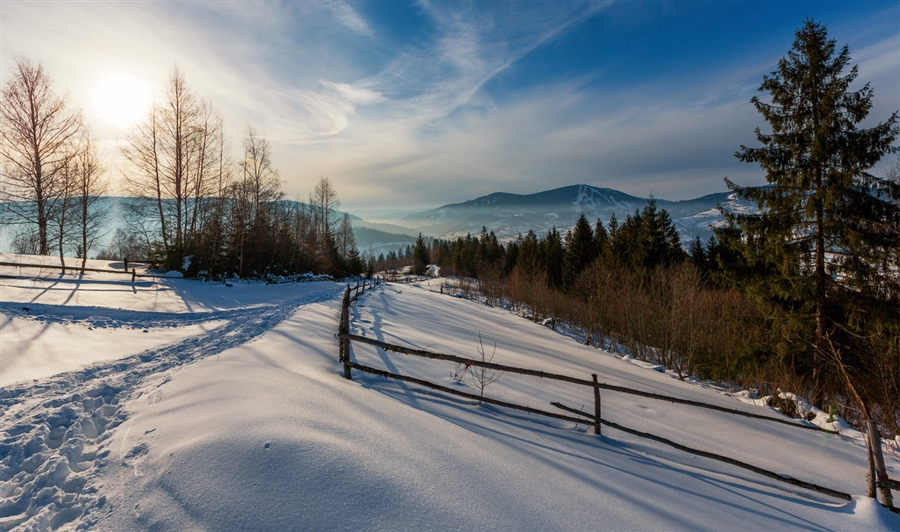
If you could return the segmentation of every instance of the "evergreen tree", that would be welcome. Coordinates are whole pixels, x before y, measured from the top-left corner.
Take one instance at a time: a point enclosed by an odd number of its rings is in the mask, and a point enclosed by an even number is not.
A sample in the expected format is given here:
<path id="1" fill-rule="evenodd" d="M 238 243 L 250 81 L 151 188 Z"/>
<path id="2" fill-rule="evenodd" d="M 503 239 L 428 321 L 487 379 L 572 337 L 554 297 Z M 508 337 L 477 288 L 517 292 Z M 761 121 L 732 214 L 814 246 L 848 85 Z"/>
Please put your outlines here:
<path id="1" fill-rule="evenodd" d="M 547 276 L 548 287 L 557 289 L 562 287 L 563 277 L 563 265 L 565 257 L 565 251 L 563 247 L 562 239 L 559 232 L 553 226 L 542 243 L 543 250 L 544 266 Z"/>
<path id="2" fill-rule="evenodd" d="M 424 242 L 423 236 L 420 232 L 417 238 L 413 253 L 414 257 L 413 272 L 417 275 L 425 275 L 427 271 L 427 268 L 431 261 L 431 254 L 428 248 Z"/>
<path id="3" fill-rule="evenodd" d="M 574 227 L 567 233 L 565 242 L 566 252 L 563 267 L 563 285 L 566 290 L 571 290 L 582 271 L 596 258 L 594 235 L 589 222 L 583 213 L 579 217 Z"/>
<path id="4" fill-rule="evenodd" d="M 705 276 L 708 270 L 708 265 L 706 251 L 699 236 L 695 236 L 690 245 L 688 252 L 691 264 L 702 274 Z"/>
<path id="5" fill-rule="evenodd" d="M 362 259 L 358 250 L 353 246 L 348 253 L 346 261 L 348 273 L 351 275 L 359 275 L 365 272 L 368 264 Z"/>
<path id="6" fill-rule="evenodd" d="M 519 242 L 513 241 L 508 244 L 505 250 L 501 273 L 504 278 L 513 272 L 518 262 L 519 248 Z"/>
<path id="7" fill-rule="evenodd" d="M 900 185 L 872 176 L 868 171 L 886 154 L 898 151 L 891 145 L 898 136 L 897 112 L 886 121 L 866 130 L 858 127 L 871 110 L 873 92 L 868 83 L 857 92 L 848 89 L 859 73 L 855 66 L 844 72 L 851 59 L 846 45 L 837 53 L 834 40 L 827 37 L 826 27 L 808 19 L 797 33 L 791 51 L 779 61 L 777 70 L 765 76 L 759 90 L 770 95 L 765 101 L 755 96 L 751 101 L 772 129 L 772 133 L 755 132 L 762 148 L 741 147 L 735 157 L 745 162 L 758 164 L 765 170 L 768 187 L 741 187 L 726 179 L 728 186 L 740 197 L 758 203 L 761 214 L 725 213 L 729 221 L 744 232 L 742 251 L 753 276 L 744 285 L 757 301 L 767 303 L 787 317 L 780 336 L 793 339 L 790 354 L 806 351 L 802 365 L 812 382 L 811 388 L 818 389 L 825 372 L 836 380 L 868 416 L 859 384 L 866 361 L 857 357 L 868 351 L 866 324 L 886 302 L 896 310 L 896 277 L 884 260 L 898 244 L 896 228 L 900 222 Z M 884 300 L 894 293 L 893 302 Z"/>
<path id="8" fill-rule="evenodd" d="M 533 230 L 529 230 L 529 232 L 523 237 L 519 246 L 519 251 L 517 259 L 516 268 L 519 274 L 523 275 L 530 280 L 543 271 L 543 260 L 541 252 L 541 246 L 537 236 Z"/>
<path id="9" fill-rule="evenodd" d="M 611 246 L 615 257 L 623 264 L 635 271 L 649 271 L 661 266 L 667 267 L 682 262 L 687 256 L 681 245 L 680 238 L 671 218 L 666 210 L 657 208 L 655 200 L 651 198 L 642 211 L 635 210 L 634 214 L 627 217 L 624 223 L 613 232 L 613 220 L 611 220 L 611 233 L 616 235 L 611 240 Z"/>
<path id="10" fill-rule="evenodd" d="M 610 239 L 609 234 L 603 224 L 602 220 L 598 219 L 594 231 L 594 245 L 596 254 L 598 258 L 606 258 L 610 253 Z"/>

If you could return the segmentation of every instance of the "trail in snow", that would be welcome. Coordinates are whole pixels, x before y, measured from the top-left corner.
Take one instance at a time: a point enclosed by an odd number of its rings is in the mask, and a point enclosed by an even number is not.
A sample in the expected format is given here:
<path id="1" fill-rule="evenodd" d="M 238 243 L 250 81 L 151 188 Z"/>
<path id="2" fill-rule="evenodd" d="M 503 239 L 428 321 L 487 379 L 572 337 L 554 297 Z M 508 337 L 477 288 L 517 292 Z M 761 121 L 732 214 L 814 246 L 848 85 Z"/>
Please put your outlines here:
<path id="1" fill-rule="evenodd" d="M 188 315 L 130 312 L 118 310 L 65 307 L 64 311 L 53 305 L 26 305 L 30 310 L 14 311 L 15 305 L 3 305 L 3 313 L 19 312 L 42 316 L 46 319 L 113 325 L 142 326 L 172 326 L 214 320 L 227 320 L 226 324 L 208 333 L 112 362 L 54 376 L 37 382 L 20 383 L 0 389 L 0 517 L 0 528 L 6 530 L 21 525 L 45 529 L 58 527 L 103 506 L 106 500 L 92 481 L 110 454 L 104 443 L 112 430 L 126 419 L 124 404 L 141 385 L 164 383 L 172 369 L 249 342 L 273 328 L 302 306 L 335 298 L 340 294 L 341 286 L 331 285 L 277 305 Z"/>

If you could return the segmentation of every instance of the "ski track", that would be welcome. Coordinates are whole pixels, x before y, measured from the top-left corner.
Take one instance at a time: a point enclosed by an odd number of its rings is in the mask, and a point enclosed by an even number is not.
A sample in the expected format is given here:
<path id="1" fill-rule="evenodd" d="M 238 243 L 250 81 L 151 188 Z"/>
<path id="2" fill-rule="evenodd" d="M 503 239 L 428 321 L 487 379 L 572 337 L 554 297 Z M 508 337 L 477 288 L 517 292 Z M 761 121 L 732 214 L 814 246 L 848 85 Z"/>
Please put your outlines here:
<path id="1" fill-rule="evenodd" d="M 78 530 L 90 529 L 95 520 L 90 513 L 105 506 L 106 498 L 96 480 L 109 455 L 106 445 L 112 430 L 127 419 L 126 405 L 130 399 L 166 382 L 170 371 L 180 366 L 249 342 L 275 327 L 303 306 L 336 298 L 344 287 L 337 287 L 310 293 L 278 305 L 184 315 L 140 312 L 84 307 L 67 308 L 51 305 L 23 305 L 2 304 L 0 311 L 19 317 L 64 322 L 83 322 L 95 326 L 173 326 L 225 319 L 228 323 L 206 334 L 119 360 L 99 364 L 34 382 L 18 383 L 0 390 L 0 530 L 56 529 L 79 518 Z"/>

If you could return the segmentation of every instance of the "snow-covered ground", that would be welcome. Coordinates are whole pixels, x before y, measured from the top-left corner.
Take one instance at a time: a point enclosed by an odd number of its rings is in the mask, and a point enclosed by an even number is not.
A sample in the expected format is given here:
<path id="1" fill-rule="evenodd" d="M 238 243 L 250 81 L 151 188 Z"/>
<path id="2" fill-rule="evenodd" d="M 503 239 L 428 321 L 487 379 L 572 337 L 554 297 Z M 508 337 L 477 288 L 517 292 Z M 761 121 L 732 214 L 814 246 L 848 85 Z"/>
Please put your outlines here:
<path id="1" fill-rule="evenodd" d="M 603 418 L 685 444 L 857 495 L 852 502 L 829 498 L 609 429 L 599 438 L 588 427 L 461 400 L 417 387 L 355 372 L 353 381 L 342 379 L 335 338 L 343 285 L 327 282 L 272 285 L 237 283 L 232 286 L 178 279 L 133 283 L 123 276 L 92 274 L 79 279 L 45 270 L 37 281 L 1 270 L 0 306 L 0 529 L 182 530 L 483 529 L 519 530 L 900 529 L 900 519 L 865 496 L 865 449 L 850 438 L 612 393 L 603 394 Z M 585 377 L 598 372 L 602 381 L 777 416 L 776 411 L 740 402 L 713 388 L 686 383 L 575 342 L 505 311 L 434 293 L 426 286 L 390 285 L 366 294 L 352 308 L 352 332 L 390 342 L 470 357 L 478 355 L 479 339 L 493 361 Z M 486 395 L 550 410 L 549 401 L 592 409 L 590 389 L 506 373 L 486 389 Z M 361 362 L 473 391 L 471 380 L 453 381 L 454 364 L 410 358 L 354 343 L 352 357 Z M 900 463 L 887 455 L 894 472 Z"/>

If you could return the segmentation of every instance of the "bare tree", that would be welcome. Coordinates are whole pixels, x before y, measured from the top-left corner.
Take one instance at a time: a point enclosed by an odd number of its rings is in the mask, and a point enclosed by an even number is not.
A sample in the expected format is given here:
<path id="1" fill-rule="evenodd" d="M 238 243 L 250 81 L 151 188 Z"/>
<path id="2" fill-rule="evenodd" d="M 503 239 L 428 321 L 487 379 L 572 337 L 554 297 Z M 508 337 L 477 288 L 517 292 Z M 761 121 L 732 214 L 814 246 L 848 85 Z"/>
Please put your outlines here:
<path id="1" fill-rule="evenodd" d="M 502 372 L 494 371 L 490 371 L 486 368 L 481 366 L 471 368 L 470 375 L 473 386 L 479 390 L 479 397 L 483 399 L 484 395 L 484 391 L 486 387 L 500 379 Z M 496 341 L 491 354 L 488 358 L 485 350 L 480 332 L 479 333 L 479 346 L 477 349 L 481 361 L 489 363 L 492 362 L 496 349 Z"/>
<path id="2" fill-rule="evenodd" d="M 219 150 L 225 145 L 219 140 L 223 134 L 222 121 L 208 103 L 198 98 L 188 86 L 183 74 L 176 65 L 170 73 L 161 100 L 154 103 L 146 118 L 139 122 L 131 132 L 125 136 L 124 156 L 132 165 L 125 177 L 131 194 L 143 200 L 134 203 L 137 217 L 146 216 L 152 212 L 159 224 L 158 231 L 165 256 L 170 266 L 179 265 L 190 240 L 198 233 L 199 216 L 203 201 L 216 190 L 222 156 Z"/>
<path id="3" fill-rule="evenodd" d="M 89 250 L 93 248 L 104 227 L 109 215 L 108 208 L 104 208 L 100 197 L 107 191 L 108 183 L 105 178 L 105 171 L 100 163 L 96 148 L 89 133 L 85 132 L 74 160 L 76 170 L 75 189 L 75 208 L 74 219 L 77 226 L 77 233 L 82 262 L 82 267 L 85 267 Z"/>
<path id="4" fill-rule="evenodd" d="M 327 177 L 322 177 L 319 182 L 315 185 L 313 192 L 311 193 L 309 203 L 312 208 L 317 240 L 321 242 L 327 240 L 327 236 L 331 234 L 335 221 L 336 209 L 340 206 L 340 202 L 337 196 L 337 192 Z"/>
<path id="5" fill-rule="evenodd" d="M 356 249 L 356 242 L 349 214 L 348 213 L 344 213 L 336 234 L 336 242 L 338 246 L 338 249 L 342 257 L 347 258 L 351 252 Z"/>
<path id="6" fill-rule="evenodd" d="M 40 64 L 35 64 L 23 57 L 18 57 L 12 70 L 12 77 L 3 89 L 0 110 L 0 155 L 2 159 L 3 199 L 10 202 L 8 209 L 23 222 L 37 225 L 39 254 L 48 254 L 49 247 L 48 227 L 58 211 L 58 198 L 64 191 L 61 174 L 65 172 L 75 152 L 68 147 L 80 132 L 83 122 L 80 110 L 70 108 L 65 95 L 61 96 L 55 92 L 52 81 Z"/>
<path id="7" fill-rule="evenodd" d="M 269 141 L 260 135 L 252 126 L 248 126 L 243 143 L 244 155 L 240 165 L 242 173 L 242 178 L 248 188 L 248 192 L 253 203 L 253 215 L 255 219 L 260 210 L 270 203 L 282 199 L 281 183 L 278 172 L 273 168 L 271 161 L 271 151 Z"/>
<path id="8" fill-rule="evenodd" d="M 52 237 L 56 244 L 62 268 L 61 272 L 65 275 L 65 247 L 68 242 L 72 223 L 69 217 L 73 210 L 74 196 L 76 188 L 78 170 L 76 160 L 78 146 L 69 143 L 66 147 L 67 152 L 66 157 L 68 162 L 58 174 L 56 185 L 54 222 L 52 226 L 55 233 Z"/>

